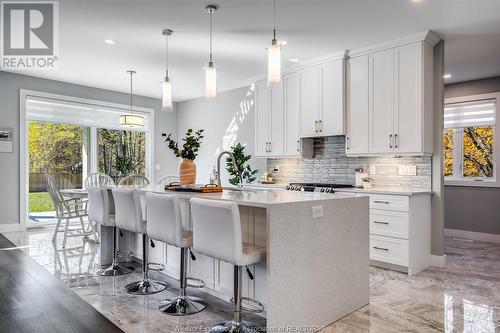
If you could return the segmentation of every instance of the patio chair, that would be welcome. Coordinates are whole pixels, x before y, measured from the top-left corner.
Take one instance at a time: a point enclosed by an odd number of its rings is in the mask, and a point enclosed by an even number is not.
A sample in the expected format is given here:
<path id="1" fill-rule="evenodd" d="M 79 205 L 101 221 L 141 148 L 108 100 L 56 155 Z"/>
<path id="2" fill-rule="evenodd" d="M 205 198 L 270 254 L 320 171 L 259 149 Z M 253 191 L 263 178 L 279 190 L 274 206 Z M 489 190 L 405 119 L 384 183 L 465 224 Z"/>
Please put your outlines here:
<path id="1" fill-rule="evenodd" d="M 57 234 L 59 231 L 61 220 L 65 220 L 66 224 L 64 230 L 63 243 L 62 245 L 65 249 L 68 236 L 69 237 L 87 237 L 93 234 L 97 242 L 98 238 L 95 228 L 91 226 L 91 230 L 87 231 L 86 232 L 83 217 L 87 217 L 87 201 L 76 198 L 67 199 L 63 197 L 53 177 L 47 175 L 46 178 L 48 192 L 53 202 L 56 212 L 57 222 L 52 241 L 55 242 L 57 238 Z M 81 228 L 73 229 L 69 230 L 70 219 L 78 218 L 80 221 Z"/>
<path id="2" fill-rule="evenodd" d="M 86 179 L 84 184 L 86 189 L 91 188 L 105 187 L 109 186 L 113 186 L 116 184 L 115 183 L 112 178 L 108 175 L 103 173 L 93 173 L 89 175 L 88 175 Z"/>
<path id="3" fill-rule="evenodd" d="M 150 185 L 150 182 L 148 178 L 142 175 L 136 174 L 132 174 L 121 179 L 118 184 L 120 186 L 128 186 L 138 188 L 146 187 L 146 186 Z"/>

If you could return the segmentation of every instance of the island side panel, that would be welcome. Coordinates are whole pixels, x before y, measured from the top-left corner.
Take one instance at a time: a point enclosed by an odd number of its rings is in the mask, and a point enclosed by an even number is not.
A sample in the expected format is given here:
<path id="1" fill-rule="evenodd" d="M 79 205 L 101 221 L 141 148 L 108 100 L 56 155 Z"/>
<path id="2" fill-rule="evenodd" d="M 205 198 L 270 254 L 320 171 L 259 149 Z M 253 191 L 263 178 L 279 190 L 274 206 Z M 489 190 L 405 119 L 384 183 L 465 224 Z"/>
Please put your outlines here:
<path id="1" fill-rule="evenodd" d="M 297 203 L 290 205 L 278 205 L 269 207 L 267 212 L 268 228 L 268 253 L 267 260 L 268 278 L 267 321 L 268 331 L 273 331 L 288 327 L 301 331 L 318 330 L 367 304 L 369 300 L 369 202 L 367 197 L 352 197 Z M 323 206 L 323 217 L 312 219 L 312 210 L 314 206 Z"/>

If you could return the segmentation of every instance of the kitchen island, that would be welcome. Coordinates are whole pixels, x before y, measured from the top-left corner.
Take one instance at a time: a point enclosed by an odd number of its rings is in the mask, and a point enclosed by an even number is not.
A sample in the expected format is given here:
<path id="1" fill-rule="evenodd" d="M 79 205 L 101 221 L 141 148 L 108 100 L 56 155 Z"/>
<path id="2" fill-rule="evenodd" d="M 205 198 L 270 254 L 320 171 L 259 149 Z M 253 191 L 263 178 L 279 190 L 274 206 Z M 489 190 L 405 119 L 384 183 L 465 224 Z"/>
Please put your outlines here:
<path id="1" fill-rule="evenodd" d="M 165 191 L 160 187 L 142 190 L 175 195 L 182 199 L 182 212 L 185 228 L 190 229 L 189 198 L 202 197 L 208 199 L 232 201 L 238 204 L 242 221 L 243 241 L 268 248 L 266 261 L 250 267 L 256 279 L 251 280 L 245 275 L 243 282 L 243 296 L 254 297 L 265 304 L 268 331 L 316 331 L 367 304 L 369 299 L 369 203 L 367 197 L 354 197 L 350 195 L 240 189 L 225 190 L 221 193 L 207 194 Z M 205 291 L 227 300 L 232 296 L 232 266 L 219 260 L 197 254 L 197 260 L 189 263 L 188 276 L 203 279 L 206 284 Z M 150 261 L 165 263 L 166 267 L 165 274 L 178 278 L 179 253 L 177 248 L 158 243 L 150 252 Z M 128 248 L 140 259 L 140 241 L 137 235 L 129 235 Z M 108 252 L 108 237 L 103 237 L 103 253 Z"/>

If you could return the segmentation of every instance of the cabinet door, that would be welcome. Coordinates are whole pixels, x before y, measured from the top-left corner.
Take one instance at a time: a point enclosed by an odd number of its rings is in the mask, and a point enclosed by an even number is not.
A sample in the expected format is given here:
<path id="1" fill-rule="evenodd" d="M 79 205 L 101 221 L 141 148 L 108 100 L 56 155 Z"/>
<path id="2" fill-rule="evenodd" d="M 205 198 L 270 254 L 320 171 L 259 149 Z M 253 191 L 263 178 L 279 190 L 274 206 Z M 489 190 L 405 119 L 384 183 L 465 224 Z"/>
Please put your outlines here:
<path id="1" fill-rule="evenodd" d="M 300 71 L 300 129 L 301 137 L 311 137 L 319 135 L 317 131 L 316 123 L 319 119 L 319 111 L 320 103 L 319 105 L 320 87 L 320 66 L 313 66 Z"/>
<path id="2" fill-rule="evenodd" d="M 349 154 L 369 153 L 369 57 L 366 55 L 350 59 L 347 65 L 347 92 L 346 147 L 346 153 Z"/>
<path id="3" fill-rule="evenodd" d="M 265 80 L 256 82 L 256 107 L 255 118 L 256 116 L 255 125 L 255 136 L 256 156 L 268 156 L 269 128 L 271 108 L 271 89 L 268 88 Z"/>
<path id="4" fill-rule="evenodd" d="M 321 136 L 343 135 L 344 133 L 344 59 L 339 59 L 323 64 L 321 68 L 321 116 L 319 119 L 320 123 L 319 127 Z"/>
<path id="5" fill-rule="evenodd" d="M 418 153 L 422 151 L 422 117 L 423 113 L 422 100 L 422 43 L 417 43 L 397 48 L 394 52 L 395 60 L 394 64 L 395 76 L 394 89 L 395 93 L 394 100 L 395 109 L 394 116 L 395 151 L 403 153 Z"/>
<path id="6" fill-rule="evenodd" d="M 370 114 L 371 144 L 371 152 L 376 153 L 392 152 L 394 145 L 393 120 L 394 108 L 393 98 L 394 82 L 393 77 L 394 71 L 393 58 L 393 49 L 390 49 L 370 54 L 370 102 L 371 110 Z"/>
<path id="7" fill-rule="evenodd" d="M 284 151 L 284 155 L 291 156 L 300 156 L 300 92 L 299 75 L 296 73 L 291 73 L 284 76 L 283 80 L 284 96 L 284 115 L 285 123 L 284 130 L 285 134 Z"/>
<path id="8" fill-rule="evenodd" d="M 269 147 L 270 155 L 275 156 L 279 156 L 283 155 L 283 143 L 284 139 L 283 126 L 284 119 L 283 110 L 283 89 L 282 85 L 271 88 L 273 89 L 269 88 L 271 92 L 271 103 L 269 131 Z"/>

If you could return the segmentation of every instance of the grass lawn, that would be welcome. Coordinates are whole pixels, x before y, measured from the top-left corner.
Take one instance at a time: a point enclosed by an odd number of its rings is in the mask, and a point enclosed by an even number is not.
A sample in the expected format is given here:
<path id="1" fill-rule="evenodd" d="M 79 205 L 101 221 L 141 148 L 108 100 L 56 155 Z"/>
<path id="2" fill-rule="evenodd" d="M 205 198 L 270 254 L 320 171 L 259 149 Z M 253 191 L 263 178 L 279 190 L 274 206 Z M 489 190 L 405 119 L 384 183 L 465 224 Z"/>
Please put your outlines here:
<path id="1" fill-rule="evenodd" d="M 29 193 L 29 211 L 30 213 L 35 212 L 48 212 L 53 211 L 55 210 L 52 201 L 48 192 L 31 192 L 33 193 Z"/>

